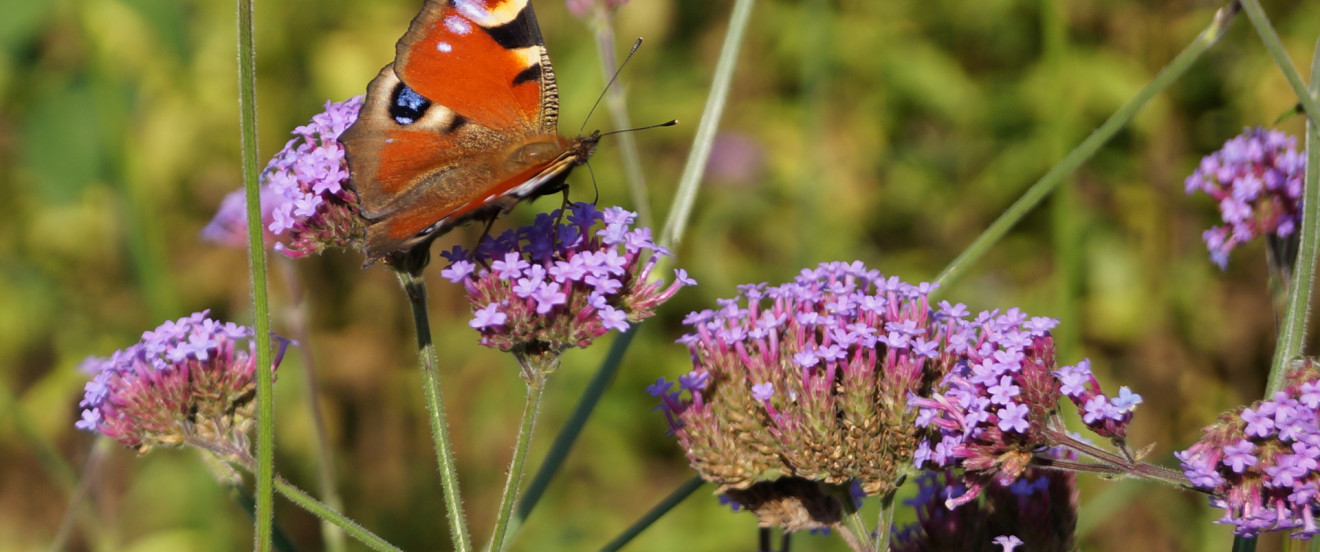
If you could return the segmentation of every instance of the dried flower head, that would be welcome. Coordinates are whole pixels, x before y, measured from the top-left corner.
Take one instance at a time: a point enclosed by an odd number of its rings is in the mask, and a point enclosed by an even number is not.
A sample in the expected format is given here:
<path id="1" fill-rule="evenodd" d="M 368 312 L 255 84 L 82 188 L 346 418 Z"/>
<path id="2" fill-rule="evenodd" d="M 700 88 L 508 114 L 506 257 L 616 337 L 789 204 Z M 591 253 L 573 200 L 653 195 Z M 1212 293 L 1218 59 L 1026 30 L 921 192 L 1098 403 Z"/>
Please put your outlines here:
<path id="1" fill-rule="evenodd" d="M 327 102 L 324 111 L 293 131 L 294 136 L 270 162 L 261 175 L 261 196 L 263 223 L 269 241 L 275 241 L 274 250 L 293 258 L 319 253 L 330 247 L 359 248 L 364 238 L 364 225 L 358 214 L 356 194 L 346 186 L 349 175 L 343 146 L 337 141 L 339 135 L 355 121 L 363 102 L 361 95 L 342 102 Z M 246 246 L 246 214 L 243 190 L 237 190 L 226 197 L 216 215 L 203 231 L 203 238 L 223 245 Z"/>
<path id="2" fill-rule="evenodd" d="M 1211 492 L 1211 504 L 1226 511 L 1218 523 L 1233 524 L 1235 533 L 1248 537 L 1267 531 L 1294 530 L 1292 537 L 1308 539 L 1317 533 L 1315 514 L 1320 505 L 1320 369 L 1314 361 L 1306 360 L 1294 364 L 1287 378 L 1285 388 L 1270 398 L 1221 415 L 1218 422 L 1204 429 L 1202 439 L 1186 451 L 1175 453 L 1188 479 L 1194 486 Z"/>
<path id="3" fill-rule="evenodd" d="M 838 528 L 845 514 L 855 511 L 860 505 L 860 501 L 865 495 L 857 485 L 841 486 L 795 477 L 787 477 L 756 483 L 745 489 L 729 489 L 721 496 L 735 511 L 745 509 L 755 514 L 761 527 L 778 527 L 787 532 L 807 531 Z"/>
<path id="4" fill-rule="evenodd" d="M 691 313 L 685 321 L 693 330 L 679 340 L 691 350 L 694 370 L 678 379 L 679 388 L 662 378 L 647 391 L 656 396 L 693 468 L 724 493 L 749 490 L 761 483 L 793 478 L 840 487 L 857 482 L 866 495 L 892 490 L 902 469 L 908 465 L 917 446 L 916 412 L 905 408 L 908 394 L 927 391 L 956 361 L 960 337 L 960 315 L 955 307 L 933 311 L 926 300 L 932 284 L 912 285 L 885 276 L 858 263 L 823 263 L 816 269 L 805 269 L 793 282 L 775 287 L 759 284 L 741 286 L 739 297 L 719 301 L 722 308 Z"/>
<path id="5" fill-rule="evenodd" d="M 1219 203 L 1219 209 L 1225 224 L 1206 230 L 1203 235 L 1213 262 L 1224 269 L 1233 247 L 1262 235 L 1286 237 L 1294 233 L 1299 222 L 1306 158 L 1295 150 L 1296 139 L 1280 131 L 1255 128 L 1245 130 L 1243 134 L 1229 140 L 1222 149 L 1203 158 L 1197 170 L 1185 180 L 1187 194 L 1202 191 Z"/>
<path id="6" fill-rule="evenodd" d="M 1077 519 L 1077 497 L 1074 473 L 1029 467 L 1021 478 L 1009 485 L 991 484 L 983 491 L 981 499 L 958 509 L 949 509 L 946 505 L 947 499 L 967 494 L 962 479 L 949 471 L 926 471 L 917 478 L 918 494 L 904 503 L 916 511 L 917 521 L 893 532 L 891 551 L 896 552 L 941 552 L 954 550 L 973 552 L 997 552 L 1022 546 L 1024 550 L 1036 552 L 1070 552 L 1075 549 L 1074 536 Z"/>
<path id="7" fill-rule="evenodd" d="M 526 369 L 528 361 L 536 366 L 535 373 L 524 373 L 524 377 L 543 378 L 561 352 L 572 347 L 585 347 L 611 330 L 625 331 L 633 324 L 651 316 L 656 308 L 684 286 L 695 284 L 682 269 L 675 270 L 674 281 L 668 285 L 651 274 L 660 257 L 670 254 L 652 241 L 649 228 L 632 228 L 636 214 L 615 206 L 602 212 L 589 203 L 577 203 L 562 211 L 538 215 L 533 224 L 484 239 L 473 254 L 459 247 L 441 254 L 450 262 L 440 275 L 464 286 L 475 316 L 468 324 L 481 333 L 481 344 L 519 355 Z"/>
<path id="8" fill-rule="evenodd" d="M 144 333 L 140 342 L 104 358 L 90 357 L 80 367 L 93 376 L 85 388 L 82 417 L 75 425 L 80 429 L 98 432 L 144 454 L 157 445 L 194 444 L 213 451 L 247 452 L 247 432 L 254 418 L 256 352 L 251 328 L 209 319 L 205 310 Z M 278 365 L 286 343 L 282 339 L 274 363 Z"/>

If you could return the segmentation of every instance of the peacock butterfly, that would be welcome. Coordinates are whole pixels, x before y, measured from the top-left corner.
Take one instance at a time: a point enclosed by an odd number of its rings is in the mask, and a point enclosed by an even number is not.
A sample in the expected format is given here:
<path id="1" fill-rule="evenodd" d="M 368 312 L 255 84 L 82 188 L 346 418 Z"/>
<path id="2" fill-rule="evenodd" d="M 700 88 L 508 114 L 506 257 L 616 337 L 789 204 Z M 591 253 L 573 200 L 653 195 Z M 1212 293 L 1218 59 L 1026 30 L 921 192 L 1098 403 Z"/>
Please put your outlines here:
<path id="1" fill-rule="evenodd" d="M 568 173 L 593 153 L 600 133 L 568 140 L 557 132 L 558 98 L 555 75 L 529 0 L 427 0 L 396 46 L 396 57 L 368 85 L 366 100 L 355 123 L 341 135 L 350 169 L 350 185 L 357 193 L 361 217 L 367 222 L 364 252 L 369 262 L 412 250 L 465 221 L 496 216 L 523 199 L 561 191 Z"/>

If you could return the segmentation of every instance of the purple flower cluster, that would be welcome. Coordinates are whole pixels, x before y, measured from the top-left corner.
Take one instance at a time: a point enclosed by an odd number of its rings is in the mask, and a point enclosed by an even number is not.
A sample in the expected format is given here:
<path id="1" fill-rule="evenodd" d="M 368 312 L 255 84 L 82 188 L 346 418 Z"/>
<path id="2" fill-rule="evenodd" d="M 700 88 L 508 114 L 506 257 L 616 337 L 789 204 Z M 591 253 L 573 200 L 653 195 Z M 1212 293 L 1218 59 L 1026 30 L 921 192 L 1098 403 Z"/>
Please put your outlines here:
<path id="1" fill-rule="evenodd" d="M 1101 393 L 1087 361 L 1057 370 L 1053 342 L 1049 332 L 1059 322 L 1046 317 L 1029 318 L 1015 308 L 1004 313 L 984 312 L 961 327 L 962 359 L 957 368 L 950 372 L 928 398 L 912 394 L 908 404 L 919 409 L 918 426 L 932 428 L 929 440 L 922 442 L 915 455 L 917 467 L 957 467 L 966 471 L 972 486 L 965 495 L 949 499 L 951 508 L 975 498 L 985 483 L 992 479 L 1006 485 L 1017 479 L 1040 449 L 1058 444 L 1056 436 L 1063 426 L 1058 416 L 1058 401 L 1067 395 L 1078 408 L 1088 427 L 1105 437 L 1121 441 L 1133 410 L 1142 400 L 1125 387 L 1113 399 Z"/>
<path id="2" fill-rule="evenodd" d="M 927 297 L 935 285 L 911 285 L 857 263 L 834 262 L 803 270 L 793 282 L 773 287 L 763 284 L 741 285 L 738 297 L 719 301 L 720 308 L 691 313 L 684 322 L 693 329 L 678 340 L 690 349 L 693 369 L 674 384 L 662 378 L 647 391 L 661 400 L 660 407 L 695 470 L 723 492 L 749 488 L 757 483 L 784 478 L 798 478 L 842 486 L 857 481 L 868 495 L 888 492 L 905 469 L 917 444 L 915 414 L 906 408 L 907 395 L 930 388 L 957 360 L 962 337 L 958 308 L 944 303 L 937 312 L 929 306 Z"/>
<path id="3" fill-rule="evenodd" d="M 1077 520 L 1077 496 L 1074 473 L 1040 468 L 1028 468 L 1021 478 L 1009 485 L 991 483 L 985 490 L 980 500 L 961 508 L 949 509 L 945 504 L 949 498 L 965 495 L 967 490 L 963 481 L 951 471 L 926 471 L 917 476 L 918 493 L 903 503 L 915 510 L 917 521 L 893 531 L 890 550 L 894 552 L 941 552 L 950 550 L 995 552 L 1012 551 L 1017 547 L 1034 552 L 1070 552 L 1075 549 L 1073 537 Z"/>
<path id="4" fill-rule="evenodd" d="M 361 95 L 342 102 L 327 102 L 324 112 L 315 115 L 309 123 L 293 130 L 294 136 L 270 162 L 261 175 L 261 196 L 263 223 L 268 240 L 276 241 L 274 248 L 288 257 L 297 258 L 320 252 L 331 247 L 356 247 L 363 241 L 364 227 L 357 213 L 357 201 L 354 192 L 346 186 L 349 175 L 343 146 L 336 140 L 356 119 L 363 102 Z M 203 231 L 203 238 L 223 245 L 246 246 L 246 214 L 243 190 L 237 190 L 225 198 L 213 219 Z"/>
<path id="5" fill-rule="evenodd" d="M 566 210 L 566 223 L 560 221 L 561 211 L 538 215 L 532 225 L 510 230 L 497 237 L 487 237 L 472 254 L 459 247 L 441 254 L 450 262 L 440 275 L 464 286 L 475 315 L 468 325 L 481 332 L 481 344 L 508 352 L 556 355 L 570 347 L 585 347 L 610 330 L 626 331 L 631 325 L 652 315 L 655 308 L 675 294 L 680 287 L 696 284 L 682 269 L 675 270 L 675 279 L 669 286 L 651 274 L 659 258 L 670 253 L 652 241 L 650 229 L 632 227 L 636 214 L 615 206 L 602 212 L 589 203 L 575 203 Z"/>
<path id="6" fill-rule="evenodd" d="M 93 376 L 85 388 L 81 419 L 75 424 L 77 428 L 101 433 L 145 455 L 154 445 L 175 445 L 200 442 L 212 443 L 236 451 L 246 451 L 246 431 L 252 423 L 255 392 L 255 343 L 251 341 L 252 329 L 207 318 L 208 311 L 202 311 L 143 333 L 141 341 L 106 358 L 89 357 L 80 368 Z M 274 364 L 278 365 L 286 343 L 282 341 Z"/>
<path id="7" fill-rule="evenodd" d="M 1213 505 L 1226 510 L 1219 522 L 1234 525 L 1236 534 L 1251 536 L 1265 531 L 1294 530 L 1293 537 L 1308 539 L 1317 533 L 1316 512 L 1320 507 L 1320 371 L 1312 361 L 1303 361 L 1290 372 L 1286 387 L 1270 398 L 1222 415 L 1217 423 L 1206 428 L 1202 440 L 1185 451 L 1175 453 L 1188 479 L 1194 486 L 1211 492 Z"/>
<path id="8" fill-rule="evenodd" d="M 1295 150 L 1296 139 L 1280 131 L 1255 128 L 1227 141 L 1222 149 L 1203 158 L 1199 167 L 1184 183 L 1188 195 L 1201 190 L 1219 203 L 1219 209 L 1225 224 L 1205 231 L 1203 235 L 1213 262 L 1224 269 L 1233 248 L 1259 235 L 1290 236 L 1296 229 L 1299 221 L 1306 159 Z"/>

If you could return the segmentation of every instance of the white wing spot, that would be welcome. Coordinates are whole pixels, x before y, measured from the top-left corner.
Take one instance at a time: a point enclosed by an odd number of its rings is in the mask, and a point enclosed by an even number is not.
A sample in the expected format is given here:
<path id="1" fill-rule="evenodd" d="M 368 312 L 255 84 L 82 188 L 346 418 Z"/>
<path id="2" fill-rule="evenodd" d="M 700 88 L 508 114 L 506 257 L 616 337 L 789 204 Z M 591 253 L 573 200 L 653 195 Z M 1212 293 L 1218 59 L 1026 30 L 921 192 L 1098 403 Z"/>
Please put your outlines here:
<path id="1" fill-rule="evenodd" d="M 443 22 L 446 29 L 457 35 L 467 35 L 473 30 L 470 22 L 461 17 L 452 15 L 445 18 Z"/>
<path id="2" fill-rule="evenodd" d="M 485 28 L 493 28 L 513 21 L 528 4 L 528 0 L 453 0 L 453 5 L 457 11 L 468 19 Z"/>
<path id="3" fill-rule="evenodd" d="M 437 52 L 445 53 L 450 53 L 453 49 L 452 45 L 447 42 L 443 41 L 438 41 L 436 45 Z"/>

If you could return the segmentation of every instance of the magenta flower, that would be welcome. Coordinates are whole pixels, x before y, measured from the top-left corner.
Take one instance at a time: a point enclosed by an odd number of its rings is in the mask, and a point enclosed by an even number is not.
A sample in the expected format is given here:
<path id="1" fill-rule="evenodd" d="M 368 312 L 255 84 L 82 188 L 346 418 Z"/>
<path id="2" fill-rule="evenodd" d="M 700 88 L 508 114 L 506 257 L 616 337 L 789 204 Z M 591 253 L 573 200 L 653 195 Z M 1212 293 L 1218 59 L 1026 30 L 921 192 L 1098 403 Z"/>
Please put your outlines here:
<path id="1" fill-rule="evenodd" d="M 1220 416 L 1218 422 L 1206 428 L 1201 440 L 1190 448 L 1175 454 L 1191 484 L 1211 493 L 1211 504 L 1226 511 L 1218 523 L 1233 524 L 1235 533 L 1248 537 L 1267 531 L 1292 530 L 1294 538 L 1309 539 L 1318 532 L 1315 516 L 1320 504 L 1320 370 L 1312 360 L 1298 362 L 1289 374 L 1285 388 L 1271 398 Z"/>
<path id="2" fill-rule="evenodd" d="M 1196 171 L 1185 180 L 1186 193 L 1204 192 L 1218 202 L 1224 225 L 1211 228 L 1203 234 L 1213 262 L 1222 268 L 1226 267 L 1229 254 L 1237 246 L 1263 234 L 1286 238 L 1294 233 L 1299 222 L 1306 159 L 1295 150 L 1296 139 L 1280 131 L 1253 128 L 1226 142 L 1222 149 L 1205 157 Z"/>
<path id="3" fill-rule="evenodd" d="M 248 452 L 247 431 L 253 422 L 256 353 L 251 328 L 206 318 L 207 311 L 202 311 L 144 333 L 140 342 L 114 353 L 108 358 L 88 358 L 80 368 L 93 376 L 85 388 L 82 417 L 75 425 L 79 429 L 98 432 L 144 454 L 157 445 L 194 444 L 211 451 Z M 278 365 L 287 342 L 280 340 L 280 348 L 273 364 Z"/>
<path id="4" fill-rule="evenodd" d="M 653 314 L 655 308 L 684 286 L 696 284 L 680 269 L 675 271 L 674 281 L 667 286 L 651 273 L 659 260 L 670 253 L 652 241 L 649 229 L 632 227 L 636 214 L 617 207 L 599 211 L 591 204 L 575 203 L 565 212 L 567 223 L 558 222 L 561 211 L 538 215 L 533 224 L 483 241 L 474 254 L 457 247 L 441 255 L 451 262 L 440 274 L 451 281 L 463 284 L 475 316 L 468 325 L 481 332 L 481 344 L 525 357 L 539 357 L 541 369 L 549 371 L 552 360 L 569 347 L 588 347 L 594 340 L 613 330 L 623 331 Z"/>
<path id="5" fill-rule="evenodd" d="M 263 226 L 276 251 L 293 258 L 319 253 L 330 247 L 359 248 L 364 238 L 364 225 L 359 216 L 356 195 L 346 186 L 349 175 L 343 148 L 336 138 L 355 121 L 364 99 L 361 95 L 342 102 L 327 102 L 325 111 L 314 116 L 309 123 L 293 130 L 294 137 L 269 163 L 261 175 L 261 194 Z M 241 247 L 246 245 L 246 215 L 243 190 L 237 190 L 226 197 L 215 216 L 202 233 L 204 238 L 217 243 Z"/>

